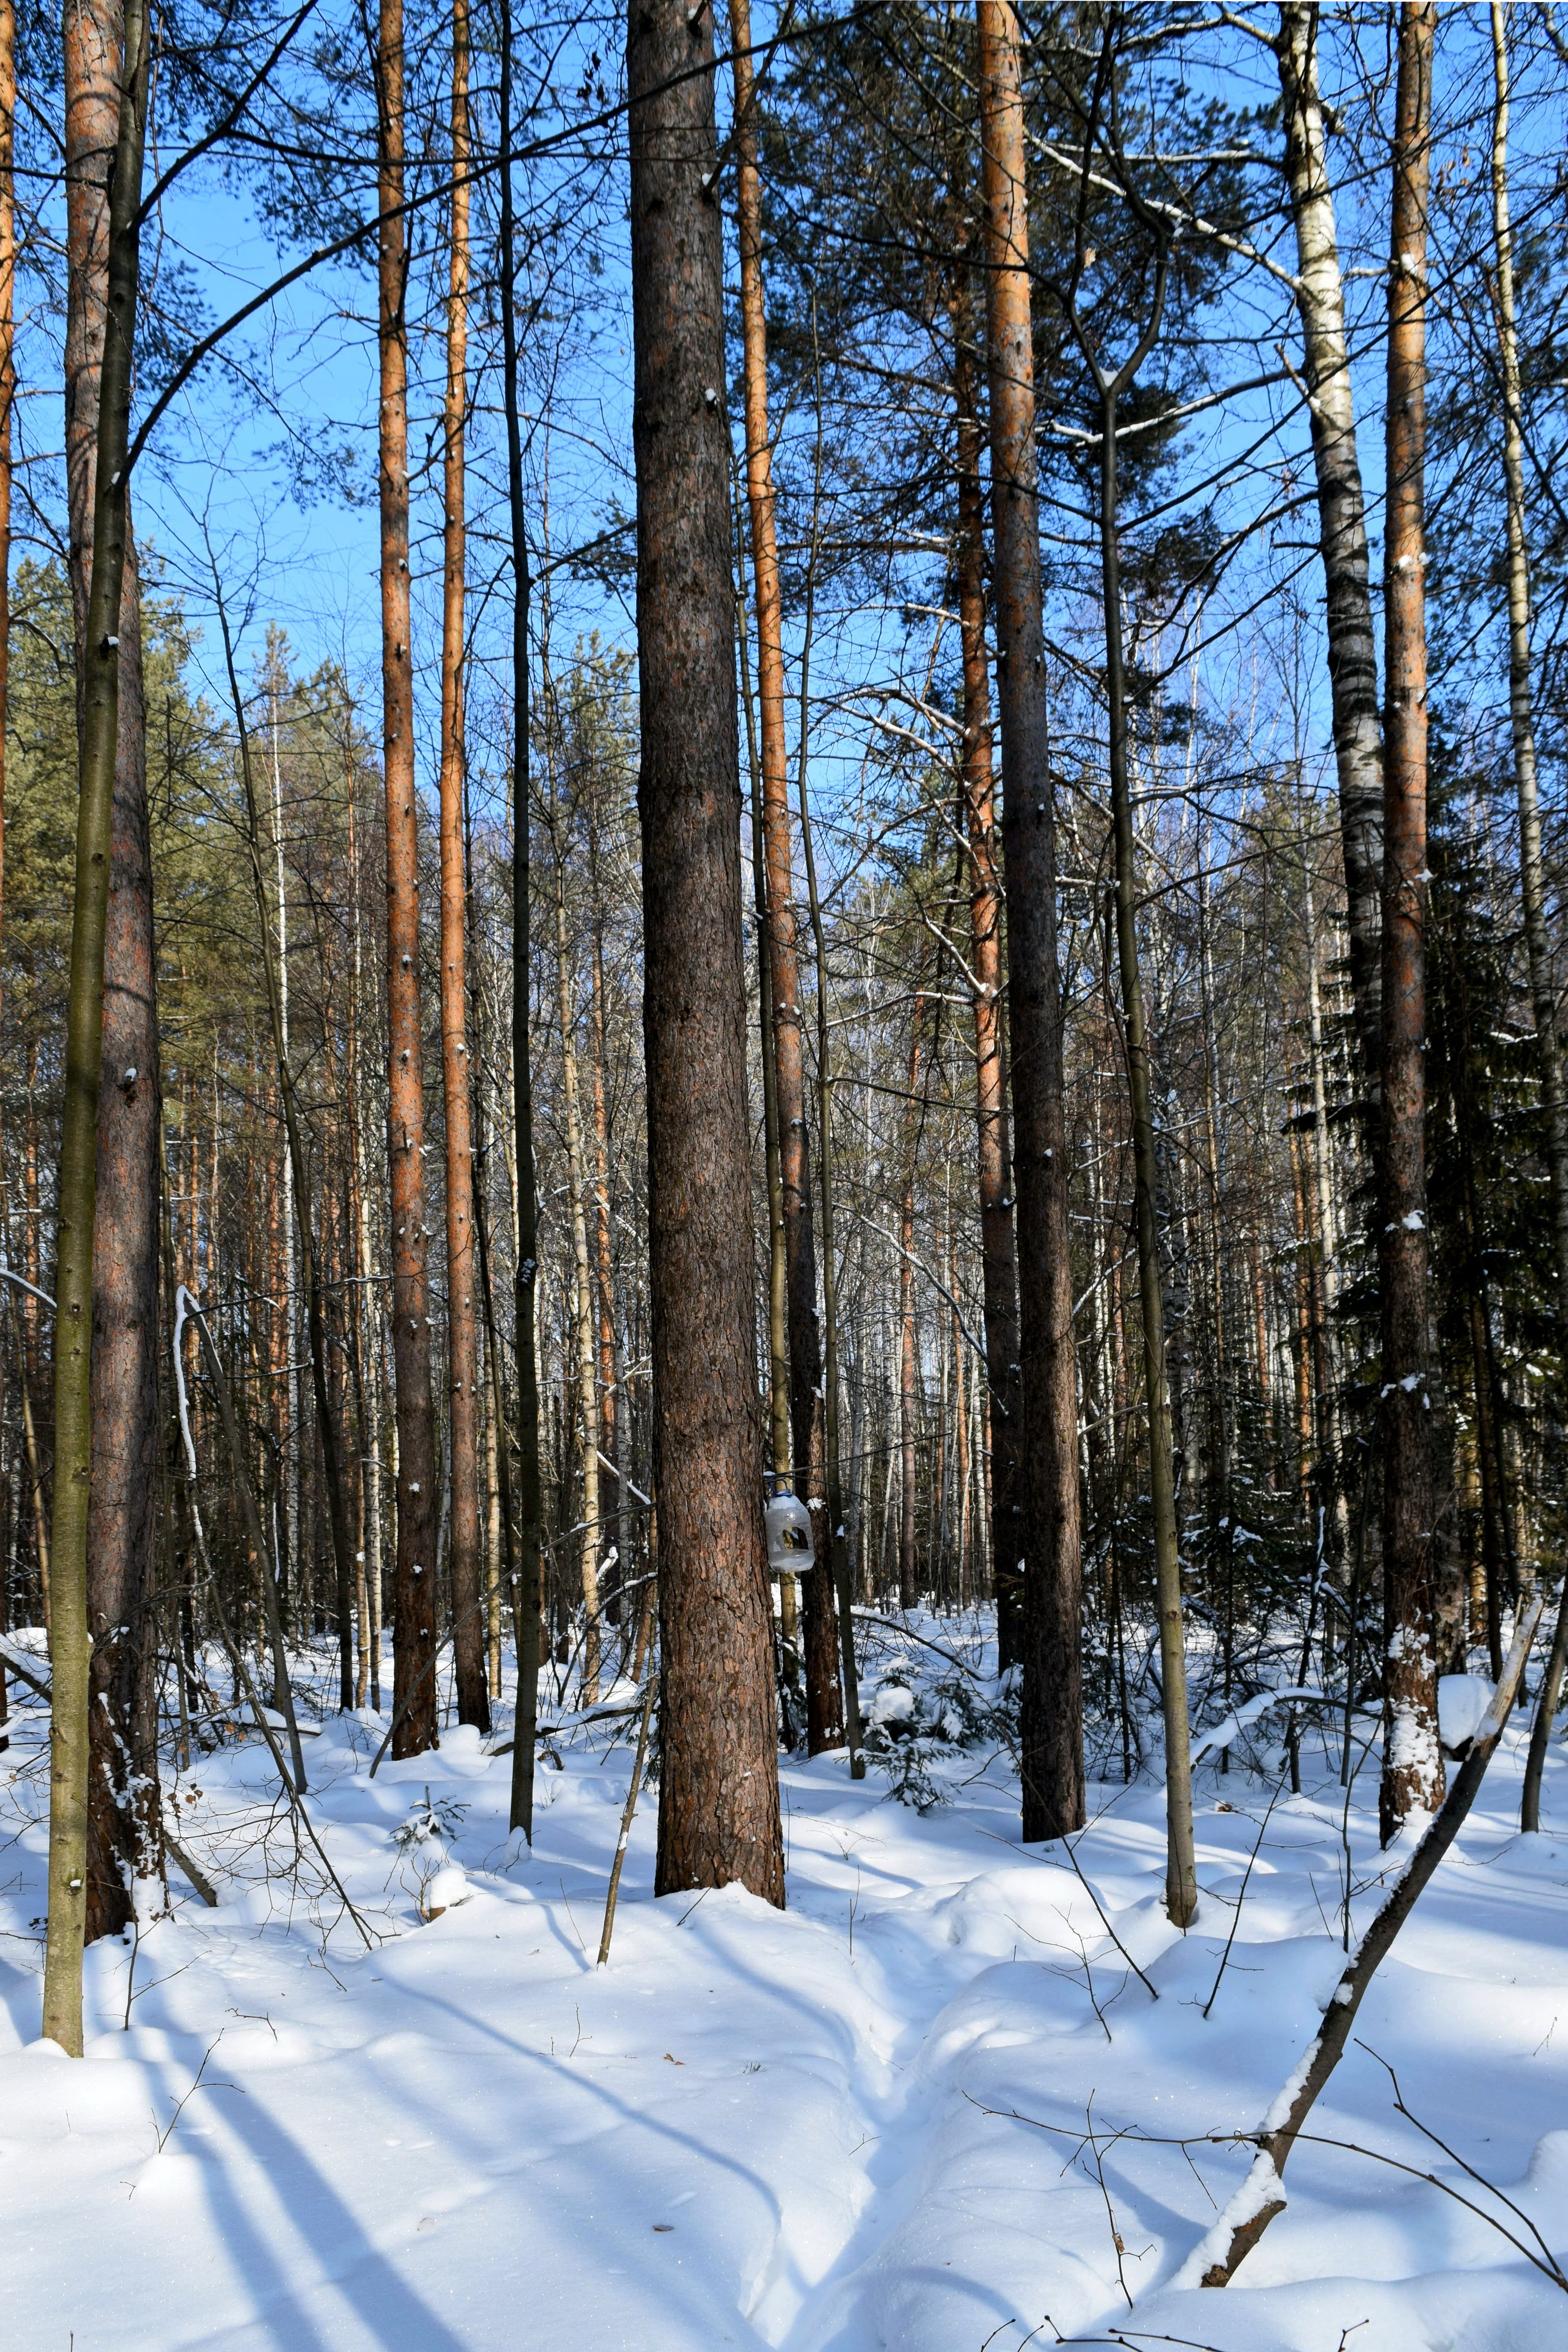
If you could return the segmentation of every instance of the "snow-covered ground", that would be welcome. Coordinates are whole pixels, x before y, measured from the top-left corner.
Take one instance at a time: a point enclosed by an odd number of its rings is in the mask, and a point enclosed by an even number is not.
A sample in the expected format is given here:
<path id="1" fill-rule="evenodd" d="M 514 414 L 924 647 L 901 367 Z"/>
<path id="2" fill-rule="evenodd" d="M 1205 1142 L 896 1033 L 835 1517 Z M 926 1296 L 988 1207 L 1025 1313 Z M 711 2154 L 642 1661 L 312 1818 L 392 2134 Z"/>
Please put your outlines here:
<path id="1" fill-rule="evenodd" d="M 328 1718 L 307 1746 L 312 1822 L 370 1936 L 369 1948 L 309 1858 L 298 1873 L 268 1754 L 255 1738 L 203 1759 L 172 1794 L 180 1836 L 222 1894 L 208 1909 L 171 1865 L 174 1915 L 89 1957 L 87 2061 L 37 2044 L 45 1850 L 40 1710 L 24 1708 L 0 1773 L 0 2336 L 12 2352 L 700 2352 L 761 2344 L 797 2352 L 1019 2352 L 1025 2341 L 1201 2345 L 1233 2352 L 1542 2352 L 1568 2344 L 1568 2295 L 1481 2217 L 1568 2256 L 1568 1771 L 1553 1758 L 1546 1809 L 1561 1835 L 1517 1836 L 1519 1743 L 1500 1750 L 1469 1824 L 1376 1980 L 1312 2130 L 1438 2173 L 1481 2211 L 1363 2155 L 1303 2144 L 1287 2173 L 1290 2204 L 1225 2294 L 1171 2285 L 1247 2162 L 1234 2148 L 1149 2143 L 1256 2126 L 1306 2042 L 1340 1967 L 1345 1854 L 1337 1774 L 1309 1738 L 1300 1800 L 1239 1769 L 1199 1771 L 1200 1923 L 1184 1939 L 1163 1918 L 1161 1791 L 1100 1783 L 1077 1853 L 1019 1846 L 1016 1782 L 984 1747 L 938 1765 L 952 1801 L 923 1818 L 834 1757 L 784 1767 L 790 1910 L 782 1916 L 737 1890 L 653 1901 L 654 1798 L 637 1814 L 608 1968 L 594 1965 L 630 1750 L 584 1744 L 541 1766 L 535 1851 L 508 1844 L 509 1763 L 458 1730 L 434 1755 L 367 1776 L 375 1727 Z M 1358 1923 L 1378 1897 L 1372 1766 L 1348 1818 Z M 432 1838 L 395 1837 L 429 1799 L 465 1897 L 426 1923 L 419 1895 L 442 1853 Z M 1383 2061 L 1395 2070 L 1406 2105 L 1515 2210 L 1401 2118 Z M 912 1650 L 886 1677 L 913 1683 L 933 1657 Z"/>

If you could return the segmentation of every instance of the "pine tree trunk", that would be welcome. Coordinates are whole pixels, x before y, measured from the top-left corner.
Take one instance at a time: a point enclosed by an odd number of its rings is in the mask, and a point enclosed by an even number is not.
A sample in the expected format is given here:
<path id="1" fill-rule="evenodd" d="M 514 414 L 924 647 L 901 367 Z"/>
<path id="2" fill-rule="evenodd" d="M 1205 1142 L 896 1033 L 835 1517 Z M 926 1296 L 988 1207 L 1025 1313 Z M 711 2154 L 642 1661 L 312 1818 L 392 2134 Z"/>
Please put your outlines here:
<path id="1" fill-rule="evenodd" d="M 450 1474 L 450 1572 L 455 1680 L 458 1721 L 489 1730 L 479 1462 L 480 1408 L 473 1219 L 471 1088 L 468 1037 L 467 923 L 468 889 L 465 865 L 465 445 L 469 250 L 468 18 L 466 0 L 456 0 L 452 26 L 451 155 L 452 175 L 444 448 L 445 519 L 440 792 L 441 949 L 440 999 L 445 1132 Z"/>
<path id="2" fill-rule="evenodd" d="M 904 1121 L 903 1157 L 904 1181 L 900 1211 L 899 1281 L 900 1350 L 899 1403 L 900 1512 L 898 1547 L 899 1601 L 901 1610 L 910 1612 L 919 1604 L 920 1584 L 917 1530 L 919 1389 L 913 1258 L 916 1159 L 925 1118 L 921 1079 L 924 992 L 918 988 L 912 1009 Z"/>
<path id="3" fill-rule="evenodd" d="M 768 1589 L 761 1514 L 763 1453 L 754 1339 L 739 832 L 740 810 L 724 357 L 723 277 L 710 16 L 672 0 L 630 0 L 627 45 L 635 391 L 645 975 L 644 1024 L 648 1110 L 649 1264 L 662 1688 L 658 1891 L 737 1881 L 782 1907 L 784 1895 Z"/>
<path id="4" fill-rule="evenodd" d="M 156 1635 L 153 1620 L 158 1469 L 159 1062 L 138 574 L 127 498 L 123 582 L 119 585 L 117 730 L 108 899 L 104 930 L 101 1059 L 111 1083 L 99 1091 L 91 1366 L 92 1470 L 87 1539 L 88 1623 L 92 1644 L 86 1940 L 121 1932 L 133 1915 L 133 1881 L 162 1875 L 156 1751 Z M 121 66 L 125 21 L 116 0 L 69 8 L 65 20 L 68 234 L 67 463 L 70 572 L 76 625 L 79 722 L 86 738 L 92 659 L 89 607 L 97 530 L 96 481 L 111 259 L 110 187 L 121 110 Z"/>
<path id="5" fill-rule="evenodd" d="M 1326 590 L 1325 624 L 1347 902 L 1351 986 L 1361 1072 L 1368 1090 L 1379 1083 L 1383 761 L 1367 538 L 1333 203 L 1328 177 L 1316 50 L 1318 0 L 1282 0 L 1277 52 L 1283 104 L 1286 176 L 1295 226 L 1299 266 L 1297 300 L 1301 322 Z"/>
<path id="6" fill-rule="evenodd" d="M 387 897 L 389 1087 L 388 1118 L 393 1328 L 397 1438 L 397 1528 L 395 1585 L 395 1758 L 415 1756 L 437 1745 L 436 1652 L 437 1497 L 428 1314 L 424 1178 L 416 786 L 411 661 L 407 436 L 406 223 L 403 215 L 405 68 L 402 0 L 380 0 L 376 58 L 379 154 L 380 528 Z"/>
<path id="7" fill-rule="evenodd" d="M 1110 760 L 1116 860 L 1116 929 L 1131 1108 L 1140 1299 L 1142 1319 L 1166 1771 L 1168 1860 L 1166 1902 L 1172 1922 L 1185 1928 L 1195 1916 L 1197 1897 L 1193 1829 L 1184 1625 L 1170 1405 L 1155 1197 L 1159 1180 L 1150 1081 L 1150 1050 L 1139 961 L 1136 916 L 1139 877 L 1128 769 L 1117 513 L 1116 394 L 1101 383 L 1101 519 Z"/>
<path id="8" fill-rule="evenodd" d="M 981 1215 L 983 1303 L 991 1429 L 991 1513 L 1000 1664 L 1011 1665 L 1023 1656 L 1023 1589 L 1017 1565 L 1024 1556 L 1018 1489 L 1022 1424 L 1016 1259 L 1011 1179 L 1012 1156 L 1003 1041 L 1002 898 L 995 827 L 990 684 L 985 644 L 981 426 L 968 301 L 954 310 L 954 387 L 957 415 L 957 585 L 963 665 L 963 795 L 970 865 L 971 971 L 973 978 L 978 1184 Z"/>
<path id="9" fill-rule="evenodd" d="M 1530 636 L 1531 583 L 1524 486 L 1521 403 L 1508 183 L 1509 67 L 1505 15 L 1500 0 L 1490 7 L 1496 97 L 1491 164 L 1496 270 L 1495 295 L 1504 390 L 1503 453 L 1506 493 L 1510 716 L 1521 843 L 1521 884 L 1526 945 L 1545 1120 L 1559 1328 L 1568 1336 L 1568 1108 L 1565 1104 L 1556 1017 L 1556 990 L 1549 942 L 1534 733 Z M 1568 1581 L 1564 1577 L 1552 1643 L 1531 1735 L 1521 1805 L 1521 1829 L 1539 1831 L 1541 1780 L 1568 1663 Z"/>
<path id="10" fill-rule="evenodd" d="M 776 1476 L 789 1476 L 791 1447 L 788 1402 L 787 1296 L 774 1064 L 766 854 L 758 730 L 752 688 L 744 596 L 744 562 L 738 498 L 736 501 L 737 631 L 746 723 L 751 793 L 751 850 L 758 953 L 759 1042 L 763 1098 L 764 1169 L 769 1244 L 769 1467 Z M 781 1594 L 793 1591 L 794 1578 L 781 1579 Z M 786 1652 L 786 1671 L 794 1655 Z"/>
<path id="11" fill-rule="evenodd" d="M 1383 915 L 1381 1146 L 1379 1153 L 1378 1258 L 1383 1352 L 1380 1414 L 1384 1466 L 1384 1749 L 1380 1795 L 1380 1830 L 1386 1844 L 1413 1811 L 1436 1811 L 1444 1793 L 1434 1653 L 1434 1416 L 1430 1378 L 1424 1129 L 1425 1113 L 1427 729 L 1425 598 L 1424 482 L 1426 257 L 1435 0 L 1402 0 L 1399 20 L 1389 300 L 1384 604 L 1386 682 Z"/>
<path id="12" fill-rule="evenodd" d="M 805 1097 L 805 1038 L 785 740 L 782 607 L 770 451 L 764 298 L 761 262 L 761 209 L 752 65 L 749 0 L 731 0 L 747 488 L 752 527 L 758 651 L 758 685 L 771 986 L 784 1252 L 791 1432 L 795 1480 L 811 1505 L 817 1561 L 825 1569 L 830 1547 L 825 1500 L 821 1339 L 817 1311 L 814 1208 Z M 830 1578 L 812 1572 L 804 1591 L 808 1750 L 818 1754 L 842 1738 Z"/>
<path id="13" fill-rule="evenodd" d="M 865 1777 L 858 1671 L 853 1638 L 852 1588 L 844 1517 L 839 1435 L 839 1327 L 837 1303 L 834 1182 L 833 1080 L 826 943 L 816 866 L 805 754 L 798 768 L 801 830 L 815 955 L 817 999 L 817 1097 L 823 1254 L 824 1348 L 822 1430 L 824 1477 L 823 1548 L 817 1557 L 815 1633 L 831 1638 L 837 1611 L 837 1667 L 818 1666 L 817 1685 L 836 1702 L 842 1696 L 842 1719 L 817 1717 L 816 1753 L 847 1736 L 852 1778 Z"/>
<path id="14" fill-rule="evenodd" d="M 95 1381 L 100 1267 L 95 1244 L 110 899 L 117 872 L 123 890 L 136 879 L 116 817 L 142 773 L 139 761 L 126 771 L 121 718 L 122 596 L 130 547 L 127 456 L 139 267 L 138 229 L 151 43 L 140 0 L 130 0 L 119 40 L 106 60 L 94 26 L 74 20 L 78 53 L 69 71 L 78 99 L 118 87 L 119 110 L 111 118 L 100 364 L 89 380 L 97 411 L 89 474 L 79 444 L 79 474 L 91 488 L 90 566 L 84 624 L 80 623 L 79 790 L 57 1228 L 50 1805 L 43 2032 L 75 2056 L 82 2053 L 82 1951 L 89 1918 L 89 1843 L 96 1843 L 89 1814 L 89 1684 L 105 1687 L 94 1666 L 89 1598 L 102 1600 L 105 1565 L 92 1546 L 100 1492 L 93 1440 L 100 1393 Z M 158 1265 L 156 1070 L 132 1080 L 152 1101 L 151 1325 L 142 1334 L 147 1363 L 132 1357 L 122 1431 L 139 1442 L 155 1333 Z M 139 1612 L 133 1634 L 111 1642 L 129 1734 L 143 1733 L 137 1686 L 154 1664 Z M 130 1815 L 150 1837 L 134 1853 L 143 1871 L 161 1863 L 154 1751 L 150 1752 L 152 1784 Z M 144 1458 L 138 1444 L 132 1467 L 131 1496 L 150 1512 L 156 1444 L 155 1379 Z M 145 1549 L 124 1556 L 134 1581 L 124 1604 L 140 1610 L 151 1565 L 150 1522 L 132 1530 Z M 96 208 L 79 177 L 75 190 L 75 257 L 86 264 Z M 93 152 L 79 112 L 72 154 L 80 173 Z M 72 388 L 79 397 L 89 391 L 84 331 Z M 132 667 L 129 717 L 140 718 L 139 677 Z M 121 987 L 130 977 L 122 961 L 113 968 Z"/>
<path id="15" fill-rule="evenodd" d="M 751 845 L 758 956 L 759 1044 L 763 1102 L 764 1193 L 768 1228 L 768 1467 L 774 1477 L 790 1478 L 792 1451 L 788 1391 L 787 1286 L 774 1054 L 767 878 L 761 767 L 752 688 L 743 589 L 744 563 L 737 499 L 736 552 L 738 591 L 737 632 L 746 721 L 750 778 Z M 798 1693 L 800 1679 L 796 1577 L 784 1572 L 779 1575 L 779 1677 L 789 1693 Z"/>
<path id="16" fill-rule="evenodd" d="M 16 248 L 14 164 L 16 96 L 16 26 L 14 0 L 0 0 L 0 905 L 3 908 L 6 730 L 8 720 L 9 582 L 12 488 L 13 410 L 16 386 L 14 352 Z M 9 1310 L 17 1346 L 17 1377 L 25 1408 L 27 1401 L 27 1369 L 18 1296 L 13 1288 Z M 9 1747 L 3 1727 L 8 1717 L 5 1669 L 0 1666 L 0 1748 Z M 0 1632 L 8 1628 L 9 1579 L 0 1595 Z M 24 1434 L 30 1475 L 33 1475 L 31 1427 Z"/>
<path id="17" fill-rule="evenodd" d="M 632 1579 L 634 1557 L 629 1480 L 630 1407 L 625 1386 L 623 1354 L 616 1305 L 611 1213 L 611 1171 L 602 925 L 596 919 L 593 937 L 591 1019 L 595 1163 L 595 1245 L 598 1301 L 599 1371 L 604 1451 L 616 1466 L 616 1590 Z M 617 1609 L 624 1664 L 629 1650 L 631 1629 Z M 595 905 L 599 904 L 595 857 Z"/>
<path id="18" fill-rule="evenodd" d="M 355 1277 L 353 1330 L 359 1386 L 361 1580 L 364 1599 L 364 1622 L 355 1693 L 356 1704 L 380 1710 L 383 1574 L 381 1531 L 381 1320 L 372 1283 L 372 1205 L 365 1168 L 369 1158 L 360 1081 L 363 992 L 363 959 L 360 872 L 356 852 L 354 746 L 351 714 L 345 712 L 344 736 L 348 866 L 352 907 L 348 1055 L 348 1105 L 351 1185 L 352 1246 Z"/>
<path id="19" fill-rule="evenodd" d="M 580 1102 L 573 978 L 566 919 L 563 835 L 552 821 L 554 849 L 556 946 L 573 1245 L 573 1318 L 583 1451 L 583 1523 L 580 1555 L 580 1574 L 584 1616 L 581 1681 L 581 1702 L 592 1706 L 598 1698 L 602 1633 L 598 1572 L 601 1518 L 594 1301 L 587 1230 L 587 1174 Z"/>
<path id="20" fill-rule="evenodd" d="M 534 1759 L 540 1643 L 542 1516 L 535 1328 L 537 1314 L 537 1207 L 532 1113 L 531 1013 L 530 572 L 522 469 L 516 312 L 516 249 L 510 152 L 512 131 L 512 26 L 510 0 L 500 0 L 499 126 L 500 136 L 500 264 L 509 519 L 513 580 L 511 648 L 513 809 L 511 1074 L 513 1118 L 515 1261 L 514 1335 L 517 1390 L 514 1634 L 518 1677 L 510 1822 L 531 1842 Z"/>
<path id="21" fill-rule="evenodd" d="M 978 0 L 998 690 L 1004 795 L 1004 854 L 1007 908 L 1023 1413 L 1021 1486 L 1025 1599 L 1022 1750 L 1024 1837 L 1056 1837 L 1083 1823 L 1084 1790 L 1081 1684 L 1080 1507 L 1062 1024 L 1057 939 L 1055 829 L 1048 759 L 1019 19 L 1013 0 Z"/>

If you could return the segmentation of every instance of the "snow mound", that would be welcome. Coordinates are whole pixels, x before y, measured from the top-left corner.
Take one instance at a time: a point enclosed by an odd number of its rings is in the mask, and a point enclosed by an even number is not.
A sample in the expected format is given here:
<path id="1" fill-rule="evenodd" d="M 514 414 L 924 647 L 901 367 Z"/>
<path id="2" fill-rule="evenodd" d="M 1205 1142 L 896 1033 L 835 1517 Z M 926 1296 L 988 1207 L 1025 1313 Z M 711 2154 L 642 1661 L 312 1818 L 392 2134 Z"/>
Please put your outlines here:
<path id="1" fill-rule="evenodd" d="M 457 1864 L 448 1864 L 433 1874 L 425 1890 L 424 1906 L 426 1916 L 432 1919 L 469 1899 L 473 1892 L 464 1869 Z"/>
<path id="2" fill-rule="evenodd" d="M 1474 1738 L 1494 1694 L 1494 1685 L 1483 1676 L 1469 1674 L 1439 1677 L 1438 1684 L 1439 1734 L 1442 1747 L 1451 1754 L 1458 1752 Z"/>

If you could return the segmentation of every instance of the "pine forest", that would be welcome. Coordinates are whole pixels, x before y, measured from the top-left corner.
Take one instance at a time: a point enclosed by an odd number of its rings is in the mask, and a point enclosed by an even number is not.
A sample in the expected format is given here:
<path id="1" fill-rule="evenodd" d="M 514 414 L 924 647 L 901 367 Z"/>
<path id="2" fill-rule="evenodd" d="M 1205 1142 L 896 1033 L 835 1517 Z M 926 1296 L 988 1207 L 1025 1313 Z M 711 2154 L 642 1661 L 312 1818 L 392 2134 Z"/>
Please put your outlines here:
<path id="1" fill-rule="evenodd" d="M 1018 2352 L 1041 2344 L 1239 2352 L 1542 2352 L 1568 2326 L 1568 16 L 1540 0 L 743 0 L 521 8 L 516 0 L 0 0 L 0 2304 L 16 2352 Z"/>

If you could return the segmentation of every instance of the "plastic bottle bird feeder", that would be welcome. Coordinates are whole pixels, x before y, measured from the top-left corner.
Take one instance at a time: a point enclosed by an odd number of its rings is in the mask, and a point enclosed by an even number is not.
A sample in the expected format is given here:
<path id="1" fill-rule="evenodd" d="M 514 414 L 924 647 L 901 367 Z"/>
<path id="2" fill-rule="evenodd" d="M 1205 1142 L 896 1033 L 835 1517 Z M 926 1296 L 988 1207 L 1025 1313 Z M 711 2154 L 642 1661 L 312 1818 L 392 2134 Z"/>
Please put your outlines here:
<path id="1" fill-rule="evenodd" d="M 815 1566 L 815 1548 L 809 1511 L 790 1489 L 787 1479 L 775 1477 L 770 1481 L 772 1490 L 764 1510 L 767 1556 L 770 1572 L 801 1574 Z"/>

